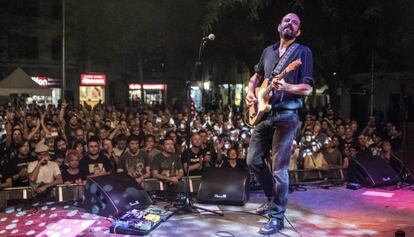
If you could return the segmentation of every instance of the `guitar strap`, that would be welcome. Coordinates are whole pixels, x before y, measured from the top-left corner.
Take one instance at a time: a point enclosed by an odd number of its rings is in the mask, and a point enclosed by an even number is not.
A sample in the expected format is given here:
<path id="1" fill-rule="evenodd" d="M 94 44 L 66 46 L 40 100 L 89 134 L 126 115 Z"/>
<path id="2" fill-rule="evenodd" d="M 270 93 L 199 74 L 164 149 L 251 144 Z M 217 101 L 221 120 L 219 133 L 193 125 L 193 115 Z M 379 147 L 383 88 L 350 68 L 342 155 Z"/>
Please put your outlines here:
<path id="1" fill-rule="evenodd" d="M 288 61 L 291 56 L 296 49 L 298 48 L 299 44 L 297 43 L 293 43 L 293 44 L 289 46 L 289 47 L 279 60 L 272 73 L 272 77 L 274 77 L 282 72 L 282 69 L 285 68 Z M 283 97 L 284 93 L 282 90 L 281 100 L 279 101 L 283 101 Z"/>
<path id="2" fill-rule="evenodd" d="M 279 74 L 282 70 L 282 69 L 286 67 L 286 62 L 287 64 L 288 60 L 294 51 L 298 48 L 299 44 L 297 43 L 293 43 L 293 44 L 289 46 L 289 47 L 279 60 L 272 73 L 272 75 L 273 77 Z"/>

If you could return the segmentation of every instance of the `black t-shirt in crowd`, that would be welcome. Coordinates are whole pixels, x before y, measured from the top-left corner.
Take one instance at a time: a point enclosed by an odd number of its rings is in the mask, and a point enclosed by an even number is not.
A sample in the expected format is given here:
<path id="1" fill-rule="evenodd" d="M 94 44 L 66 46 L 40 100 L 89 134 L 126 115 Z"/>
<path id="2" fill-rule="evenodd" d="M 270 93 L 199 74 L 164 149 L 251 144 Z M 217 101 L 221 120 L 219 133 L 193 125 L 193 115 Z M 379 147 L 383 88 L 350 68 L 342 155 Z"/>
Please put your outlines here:
<path id="1" fill-rule="evenodd" d="M 29 155 L 30 156 L 28 156 L 24 158 L 14 157 L 9 163 L 9 167 L 11 175 L 15 175 L 21 172 L 21 170 L 25 169 L 26 170 L 22 172 L 25 174 L 18 176 L 20 177 L 15 180 L 13 180 L 13 187 L 19 187 L 30 186 L 27 170 L 28 166 L 29 163 L 37 160 L 36 158 Z"/>
<path id="2" fill-rule="evenodd" d="M 90 175 L 95 175 L 100 174 L 104 172 L 112 172 L 113 168 L 111 161 L 105 156 L 103 154 L 99 154 L 98 158 L 94 160 L 89 157 L 89 155 L 87 155 L 80 160 L 79 167 L 80 171 L 87 176 Z"/>
<path id="3" fill-rule="evenodd" d="M 200 159 L 203 159 L 203 155 L 204 155 L 203 151 L 201 148 L 196 154 L 191 148 L 187 148 L 181 155 L 182 163 L 183 164 L 187 163 L 187 166 L 196 165 L 194 164 L 200 163 Z M 194 170 L 189 172 L 189 176 L 198 176 L 202 175 L 202 170 L 198 169 Z"/>
<path id="4" fill-rule="evenodd" d="M 86 180 L 86 174 L 81 172 L 80 168 L 77 174 L 72 174 L 67 171 L 68 168 L 66 166 L 65 168 L 60 170 L 62 170 L 62 176 L 63 182 L 74 182 L 79 179 L 84 180 Z"/>
<path id="5" fill-rule="evenodd" d="M 229 159 L 225 159 L 227 160 L 223 160 L 223 164 L 222 164 L 221 168 L 230 169 L 247 170 L 247 165 L 245 160 L 240 159 L 236 159 L 236 166 L 234 166 L 234 167 L 230 165 Z"/>
<path id="6" fill-rule="evenodd" d="M 10 171 L 10 167 L 8 163 L 5 162 L 7 161 L 0 161 L 0 183 L 4 183 L 7 179 L 12 177 L 12 173 Z"/>

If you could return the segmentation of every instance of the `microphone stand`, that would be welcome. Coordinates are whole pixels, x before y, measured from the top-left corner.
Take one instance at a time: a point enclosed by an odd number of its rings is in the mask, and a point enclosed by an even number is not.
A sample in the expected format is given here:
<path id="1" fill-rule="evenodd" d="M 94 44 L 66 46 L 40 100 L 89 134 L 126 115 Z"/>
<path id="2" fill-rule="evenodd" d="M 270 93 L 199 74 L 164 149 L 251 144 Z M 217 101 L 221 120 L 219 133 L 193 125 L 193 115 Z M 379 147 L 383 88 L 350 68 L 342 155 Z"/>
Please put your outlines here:
<path id="1" fill-rule="evenodd" d="M 196 206 L 194 206 L 191 200 L 189 190 L 189 167 L 188 165 L 186 172 L 185 180 L 184 184 L 185 190 L 185 197 L 184 202 L 183 202 L 181 207 L 177 209 L 174 213 L 178 212 L 189 213 L 194 213 L 194 210 L 198 209 L 201 210 L 215 214 L 220 216 L 224 216 L 224 214 L 219 212 Z M 198 56 L 197 60 L 195 64 L 196 68 L 196 74 L 200 69 L 200 77 L 202 77 L 201 70 L 201 64 L 202 66 L 201 59 L 203 50 L 206 44 L 207 40 L 203 38 L 200 43 Z M 191 103 L 189 100 L 189 112 L 190 112 L 187 123 L 187 141 L 188 147 L 189 147 L 191 135 L 191 122 L 193 118 L 194 114 L 192 114 L 191 107 Z M 190 100 L 192 101 L 191 97 L 190 95 Z M 203 97 L 204 95 L 204 90 L 203 91 Z M 204 84 L 203 87 L 204 88 Z"/>
<path id="2" fill-rule="evenodd" d="M 200 210 L 212 213 L 220 216 L 224 216 L 224 214 L 216 211 L 201 207 L 193 205 L 193 204 L 190 197 L 189 188 L 189 179 L 190 181 L 189 172 L 189 167 L 187 167 L 186 175 L 184 184 L 185 190 L 185 198 L 182 204 L 181 203 L 182 206 L 177 209 L 174 213 L 181 212 L 186 213 L 184 214 L 197 213 L 199 212 L 196 210 Z"/>

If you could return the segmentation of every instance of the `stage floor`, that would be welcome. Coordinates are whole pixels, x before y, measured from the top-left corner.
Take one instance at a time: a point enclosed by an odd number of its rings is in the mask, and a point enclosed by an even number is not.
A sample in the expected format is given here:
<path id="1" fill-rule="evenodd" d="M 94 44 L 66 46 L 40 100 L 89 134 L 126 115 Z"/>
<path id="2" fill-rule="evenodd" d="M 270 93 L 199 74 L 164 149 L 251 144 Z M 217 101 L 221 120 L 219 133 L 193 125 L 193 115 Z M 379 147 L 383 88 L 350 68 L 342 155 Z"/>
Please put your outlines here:
<path id="1" fill-rule="evenodd" d="M 293 225 L 304 237 L 311 236 L 319 237 L 348 236 L 387 236 L 392 237 L 397 229 L 405 230 L 407 236 L 414 236 L 414 191 L 407 189 L 394 190 L 382 189 L 362 189 L 354 191 L 341 187 L 326 189 L 307 187 L 307 191 L 295 191 L 289 195 L 289 205 L 286 215 Z M 10 207 L 0 214 L 0 236 L 51 236 L 55 237 L 78 236 L 122 236 L 109 233 L 110 222 L 106 218 L 83 212 L 82 210 L 74 207 L 50 202 L 50 203 L 36 203 L 32 206 L 26 207 Z M 199 237 L 210 236 L 260 236 L 257 231 L 267 219 L 245 212 L 252 212 L 264 199 L 262 192 L 253 192 L 249 203 L 243 207 L 208 205 L 201 205 L 210 209 L 223 211 L 224 217 L 208 213 L 189 214 L 175 215 L 147 236 L 195 236 Z M 272 236 L 301 236 L 285 222 L 285 230 Z M 225 231 L 230 233 L 216 233 L 219 231 Z"/>

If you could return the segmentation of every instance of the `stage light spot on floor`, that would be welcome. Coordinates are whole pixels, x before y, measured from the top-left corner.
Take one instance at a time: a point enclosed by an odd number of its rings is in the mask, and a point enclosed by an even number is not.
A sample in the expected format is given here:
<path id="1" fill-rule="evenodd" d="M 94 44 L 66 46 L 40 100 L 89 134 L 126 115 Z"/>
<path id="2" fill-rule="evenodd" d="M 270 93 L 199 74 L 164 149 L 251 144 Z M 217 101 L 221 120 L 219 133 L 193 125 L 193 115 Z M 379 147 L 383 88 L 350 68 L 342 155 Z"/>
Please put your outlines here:
<path id="1" fill-rule="evenodd" d="M 40 216 L 41 218 L 45 217 L 46 214 L 41 214 Z"/>
<path id="2" fill-rule="evenodd" d="M 55 203 L 56 202 L 47 202 L 46 205 L 51 205 Z"/>
<path id="3" fill-rule="evenodd" d="M 27 237 L 28 236 L 32 235 L 36 233 L 34 230 L 29 230 L 31 231 L 26 232 Z"/>
<path id="4" fill-rule="evenodd" d="M 10 230 L 16 228 L 16 224 L 10 224 L 5 227 L 6 230 Z"/>
<path id="5" fill-rule="evenodd" d="M 56 207 L 52 207 L 51 209 L 52 211 L 56 210 Z"/>
<path id="6" fill-rule="evenodd" d="M 80 225 L 83 227 L 87 227 L 91 224 L 88 222 L 84 222 Z"/>
<path id="7" fill-rule="evenodd" d="M 88 213 L 84 213 L 86 214 L 81 215 L 81 218 L 88 218 L 90 214 Z"/>
<path id="8" fill-rule="evenodd" d="M 69 205 L 65 205 L 64 208 L 64 209 L 68 209 L 70 206 Z"/>
<path id="9" fill-rule="evenodd" d="M 35 207 L 39 205 L 39 203 L 37 202 L 31 205 L 34 207 Z"/>
<path id="10" fill-rule="evenodd" d="M 48 217 L 51 218 L 56 218 L 57 216 L 57 214 L 53 213 L 55 214 L 52 214 Z"/>
<path id="11" fill-rule="evenodd" d="M 31 225 L 34 223 L 32 220 L 30 220 L 25 223 L 26 226 Z"/>
<path id="12" fill-rule="evenodd" d="M 43 222 L 44 223 L 41 223 L 37 226 L 42 227 L 46 225 L 47 224 Z"/>
<path id="13" fill-rule="evenodd" d="M 20 221 L 17 219 L 16 219 L 12 221 L 12 223 L 16 223 Z"/>
<path id="14" fill-rule="evenodd" d="M 372 191 L 366 191 L 361 195 L 370 196 L 381 197 L 390 198 L 395 194 L 393 193 L 386 192 Z"/>
<path id="15" fill-rule="evenodd" d="M 0 219 L 1 222 L 5 222 L 7 219 L 7 217 L 4 217 Z"/>
<path id="16" fill-rule="evenodd" d="M 51 229 L 55 228 L 57 224 L 55 223 L 50 223 L 52 224 L 48 224 L 47 227 L 46 225 L 47 229 Z"/>
<path id="17" fill-rule="evenodd" d="M 71 228 L 66 228 L 61 232 L 65 234 L 66 234 L 71 232 Z"/>
<path id="18" fill-rule="evenodd" d="M 98 231 L 97 232 L 101 230 L 103 228 L 101 227 L 96 227 L 95 226 L 94 231 Z"/>
<path id="19" fill-rule="evenodd" d="M 76 215 L 78 212 L 78 210 L 72 210 L 74 211 L 70 211 L 67 215 L 67 216 L 71 217 Z"/>
<path id="20" fill-rule="evenodd" d="M 7 231 L 5 230 L 1 230 L 0 233 L 1 234 L 5 233 Z"/>
<path id="21" fill-rule="evenodd" d="M 9 214 L 14 212 L 15 210 L 15 208 L 13 207 L 9 207 L 11 208 L 6 208 L 5 213 Z"/>
<path id="22" fill-rule="evenodd" d="M 43 210 L 47 210 L 48 208 L 48 206 L 44 206 L 40 209 Z"/>
<path id="23" fill-rule="evenodd" d="M 61 235 L 61 233 L 57 232 L 53 233 L 50 237 L 60 237 Z"/>
<path id="24" fill-rule="evenodd" d="M 11 234 L 15 234 L 18 233 L 19 230 L 18 229 L 14 229 L 15 230 L 11 231 Z"/>
<path id="25" fill-rule="evenodd" d="M 20 211 L 16 213 L 16 217 L 20 217 L 25 215 L 27 213 L 24 211 Z"/>

